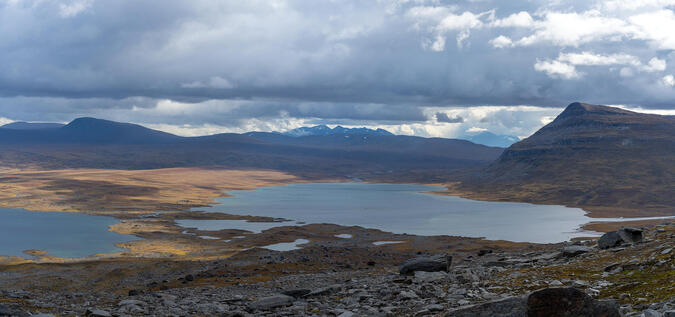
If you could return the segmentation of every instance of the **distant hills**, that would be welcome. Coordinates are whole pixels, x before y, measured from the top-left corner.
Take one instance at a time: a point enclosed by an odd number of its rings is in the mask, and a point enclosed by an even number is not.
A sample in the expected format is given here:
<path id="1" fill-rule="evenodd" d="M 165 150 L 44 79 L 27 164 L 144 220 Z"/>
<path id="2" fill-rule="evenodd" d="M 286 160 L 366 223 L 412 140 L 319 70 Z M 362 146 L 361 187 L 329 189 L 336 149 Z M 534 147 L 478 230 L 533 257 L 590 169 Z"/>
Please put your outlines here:
<path id="1" fill-rule="evenodd" d="M 333 135 L 337 134 L 346 135 L 353 135 L 357 134 L 366 135 L 393 135 L 392 133 L 386 130 L 382 129 L 356 128 L 345 128 L 341 126 L 337 126 L 331 129 L 331 128 L 325 125 L 319 125 L 311 127 L 303 127 L 294 129 L 281 133 L 281 134 L 294 137 L 309 136 Z"/>
<path id="2" fill-rule="evenodd" d="M 553 121 L 529 137 L 507 148 L 497 160 L 477 173 L 465 177 L 458 190 L 470 192 L 470 196 L 486 199 L 524 201 L 582 206 L 592 210 L 610 212 L 623 209 L 663 212 L 675 214 L 675 133 L 675 117 L 638 113 L 612 107 L 577 103 L 572 103 Z"/>
<path id="3" fill-rule="evenodd" d="M 64 124 L 56 123 L 38 123 L 18 122 L 13 122 L 0 126 L 0 128 L 8 129 L 23 130 L 35 130 L 42 129 L 59 128 L 64 126 Z"/>
<path id="4" fill-rule="evenodd" d="M 498 157 L 504 149 L 478 145 L 464 140 L 397 136 L 382 130 L 333 128 L 323 133 L 301 136 L 290 136 L 277 133 L 254 132 L 242 134 L 228 133 L 197 137 L 182 137 L 136 125 L 91 118 L 77 118 L 65 126 L 27 129 L 0 128 L 0 164 L 7 166 L 38 166 L 44 168 L 85 168 L 143 169 L 192 166 L 247 169 L 273 169 L 310 177 L 342 177 L 347 176 L 386 180 L 398 180 L 439 182 L 458 169 L 485 166 Z M 325 129 L 315 127 L 309 129 L 313 131 Z"/>
<path id="5" fill-rule="evenodd" d="M 501 147 L 505 148 L 510 146 L 520 140 L 518 137 L 505 135 L 499 135 L 488 131 L 484 131 L 478 133 L 466 135 L 460 138 L 468 140 L 474 143 L 479 144 L 496 147 Z"/>

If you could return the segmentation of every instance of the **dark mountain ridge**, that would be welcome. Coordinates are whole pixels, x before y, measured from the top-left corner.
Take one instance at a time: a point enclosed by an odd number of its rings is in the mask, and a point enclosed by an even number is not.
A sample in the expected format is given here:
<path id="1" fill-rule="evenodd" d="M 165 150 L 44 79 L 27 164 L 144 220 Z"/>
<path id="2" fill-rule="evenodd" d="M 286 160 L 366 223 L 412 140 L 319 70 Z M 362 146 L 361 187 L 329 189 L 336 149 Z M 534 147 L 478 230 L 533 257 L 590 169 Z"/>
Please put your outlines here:
<path id="1" fill-rule="evenodd" d="M 647 209 L 675 214 L 675 117 L 639 113 L 612 107 L 577 103 L 571 104 L 553 121 L 529 137 L 507 148 L 496 161 L 478 173 L 464 179 L 461 188 L 489 199 L 526 201 L 542 203 L 552 203 L 595 208 L 610 208 Z"/>
<path id="2" fill-rule="evenodd" d="M 255 132 L 242 134 L 228 133 L 197 137 L 182 137 L 150 129 L 137 125 L 90 118 L 79 118 L 60 128 L 33 130 L 0 129 L 0 164 L 14 166 L 30 165 L 51 168 L 100 168 L 139 169 L 196 166 L 205 167 L 271 169 L 317 176 L 376 175 L 391 177 L 403 174 L 414 175 L 415 180 L 423 179 L 421 175 L 437 181 L 458 168 L 483 166 L 496 159 L 503 149 L 479 145 L 463 140 L 372 134 L 349 133 L 292 137 L 274 133 Z"/>

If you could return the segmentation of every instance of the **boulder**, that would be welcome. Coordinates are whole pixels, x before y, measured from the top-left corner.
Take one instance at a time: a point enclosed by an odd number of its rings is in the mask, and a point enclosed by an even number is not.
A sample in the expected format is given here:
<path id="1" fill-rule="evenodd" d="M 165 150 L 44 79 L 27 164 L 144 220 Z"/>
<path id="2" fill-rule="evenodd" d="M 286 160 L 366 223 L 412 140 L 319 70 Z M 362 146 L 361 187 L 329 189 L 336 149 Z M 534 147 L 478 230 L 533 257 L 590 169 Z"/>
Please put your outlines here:
<path id="1" fill-rule="evenodd" d="M 527 316 L 532 317 L 621 317 L 615 303 L 604 301 L 597 301 L 587 294 L 580 290 L 575 288 L 546 288 L 532 293 L 528 296 L 527 303 Z"/>
<path id="2" fill-rule="evenodd" d="M 632 244 L 641 242 L 643 238 L 643 230 L 641 229 L 628 227 L 624 227 L 619 230 L 618 233 L 624 242 L 627 243 Z"/>
<path id="3" fill-rule="evenodd" d="M 526 316 L 526 303 L 524 297 L 511 297 L 509 298 L 487 302 L 475 305 L 466 306 L 448 311 L 445 316 L 450 317 L 522 317 Z"/>
<path id="4" fill-rule="evenodd" d="M 665 317 L 675 317 L 675 310 L 667 310 L 669 311 L 665 311 L 663 315 Z"/>
<path id="5" fill-rule="evenodd" d="M 112 317 L 112 315 L 108 312 L 103 310 L 97 309 L 89 309 L 85 312 L 85 316 L 88 317 Z"/>
<path id="6" fill-rule="evenodd" d="M 311 290 L 307 289 L 292 289 L 281 292 L 283 295 L 292 296 L 292 297 L 299 298 L 311 293 Z"/>
<path id="7" fill-rule="evenodd" d="M 287 306 L 291 305 L 295 301 L 293 297 L 286 295 L 281 294 L 262 298 L 249 304 L 249 308 L 256 310 L 269 310 L 269 309 L 283 306 Z"/>
<path id="8" fill-rule="evenodd" d="M 662 317 L 662 314 L 659 312 L 655 310 L 651 309 L 647 309 L 643 311 L 642 314 L 643 317 Z"/>
<path id="9" fill-rule="evenodd" d="M 598 247 L 601 249 L 606 249 L 615 247 L 620 245 L 623 241 L 621 237 L 617 231 L 610 231 L 612 232 L 608 232 L 601 236 L 601 237 L 598 241 Z"/>
<path id="10" fill-rule="evenodd" d="M 592 248 L 584 246 L 581 246 L 573 245 L 571 246 L 567 246 L 561 249 L 561 255 L 565 257 L 573 257 L 586 253 L 591 252 Z"/>
<path id="11" fill-rule="evenodd" d="M 410 260 L 404 263 L 400 268 L 400 274 L 405 275 L 413 275 L 417 271 L 432 272 L 436 272 L 443 271 L 448 272 L 451 265 L 452 260 L 452 256 L 444 255 L 439 255 L 435 256 L 423 257 L 418 257 Z"/>

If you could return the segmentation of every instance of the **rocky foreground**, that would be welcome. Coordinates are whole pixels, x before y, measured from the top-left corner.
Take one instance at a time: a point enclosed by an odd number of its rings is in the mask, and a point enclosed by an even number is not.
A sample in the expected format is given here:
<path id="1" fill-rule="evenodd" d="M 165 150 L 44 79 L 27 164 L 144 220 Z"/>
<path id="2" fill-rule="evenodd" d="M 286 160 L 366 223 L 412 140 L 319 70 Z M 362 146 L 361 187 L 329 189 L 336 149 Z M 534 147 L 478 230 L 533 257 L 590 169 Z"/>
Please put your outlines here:
<path id="1" fill-rule="evenodd" d="M 646 230 L 628 228 L 607 234 L 597 241 L 585 241 L 528 252 L 507 252 L 494 249 L 448 254 L 420 254 L 397 266 L 365 260 L 363 268 L 345 264 L 333 269 L 314 272 L 287 272 L 274 279 L 255 283 L 237 283 L 225 285 L 212 282 L 214 276 L 223 276 L 222 264 L 214 262 L 191 274 L 150 282 L 146 287 L 120 292 L 96 292 L 83 289 L 78 291 L 6 289 L 0 293 L 0 316 L 278 316 L 577 316 L 675 316 L 675 224 L 666 223 Z M 303 260 L 291 252 L 258 253 L 260 263 L 292 263 Z M 237 265 L 230 263 L 230 270 L 237 271 Z"/>

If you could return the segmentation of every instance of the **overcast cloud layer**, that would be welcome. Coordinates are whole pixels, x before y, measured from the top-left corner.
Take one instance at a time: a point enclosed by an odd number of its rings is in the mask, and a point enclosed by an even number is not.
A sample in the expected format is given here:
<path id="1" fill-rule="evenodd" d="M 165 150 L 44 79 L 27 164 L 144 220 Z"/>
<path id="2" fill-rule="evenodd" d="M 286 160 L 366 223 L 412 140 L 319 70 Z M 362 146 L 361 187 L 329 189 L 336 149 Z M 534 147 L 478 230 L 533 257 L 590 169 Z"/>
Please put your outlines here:
<path id="1" fill-rule="evenodd" d="M 675 95 L 675 0 L 601 1 L 471 1 L 414 0 L 332 1 L 306 0 L 189 1 L 85 0 L 0 0 L 0 123 L 16 120 L 65 122 L 82 115 L 139 123 L 185 135 L 254 130 L 282 130 L 319 123 L 384 127 L 398 133 L 452 137 L 483 130 L 525 137 L 549 121 L 571 101 L 621 105 L 672 114 Z"/>

